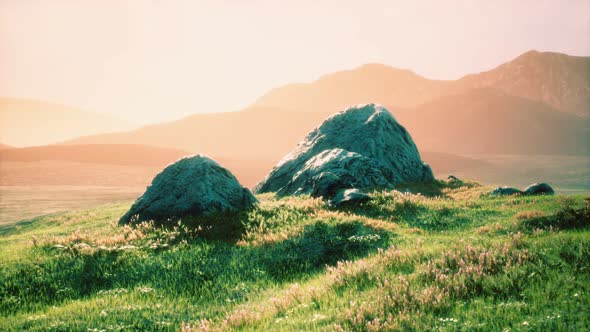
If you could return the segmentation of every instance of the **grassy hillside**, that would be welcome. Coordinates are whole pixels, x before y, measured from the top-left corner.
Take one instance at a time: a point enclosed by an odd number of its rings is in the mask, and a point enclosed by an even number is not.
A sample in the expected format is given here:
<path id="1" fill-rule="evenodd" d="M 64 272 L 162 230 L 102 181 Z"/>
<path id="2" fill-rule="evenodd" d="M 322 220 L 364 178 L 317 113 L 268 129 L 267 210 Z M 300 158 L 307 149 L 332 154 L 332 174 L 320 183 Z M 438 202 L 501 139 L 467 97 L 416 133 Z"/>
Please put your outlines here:
<path id="1" fill-rule="evenodd" d="M 116 220 L 129 208 L 129 204 L 112 205 L 40 218 L 1 232 L 0 240 L 0 330 L 66 331 L 175 330 L 193 331 L 232 330 L 426 330 L 583 330 L 590 326 L 590 251 L 589 212 L 581 196 L 491 197 L 483 194 L 490 189 L 473 183 L 455 184 L 440 182 L 433 186 L 409 187 L 413 192 L 422 191 L 424 195 L 395 192 L 374 193 L 372 201 L 358 208 L 347 210 L 327 209 L 321 201 L 303 197 L 277 200 L 270 195 L 259 196 L 260 206 L 241 218 L 245 227 L 241 237 L 214 240 L 181 224 L 173 229 L 157 229 L 148 224 L 135 228 L 117 226 Z"/>

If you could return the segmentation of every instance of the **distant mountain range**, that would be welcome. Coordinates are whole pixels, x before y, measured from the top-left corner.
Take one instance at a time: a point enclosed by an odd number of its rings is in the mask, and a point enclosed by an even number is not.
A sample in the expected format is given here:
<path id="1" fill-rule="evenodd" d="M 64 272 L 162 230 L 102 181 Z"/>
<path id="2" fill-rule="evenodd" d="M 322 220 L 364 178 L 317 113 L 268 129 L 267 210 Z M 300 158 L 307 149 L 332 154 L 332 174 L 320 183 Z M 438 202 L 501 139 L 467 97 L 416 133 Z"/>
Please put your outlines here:
<path id="1" fill-rule="evenodd" d="M 83 137 L 67 142 L 73 144 L 104 143 L 123 143 L 146 144 L 177 148 L 230 158 L 252 157 L 269 158 L 277 161 L 301 140 L 306 133 L 330 114 L 353 104 L 375 102 L 386 105 L 415 139 L 420 150 L 458 154 L 462 153 L 547 154 L 590 154 L 590 57 L 575 57 L 562 54 L 531 51 L 488 72 L 466 76 L 456 81 L 443 81 L 429 80 L 408 71 L 377 64 L 364 65 L 357 69 L 329 74 L 310 84 L 292 84 L 274 89 L 257 100 L 252 106 L 237 112 L 193 115 L 177 121 L 144 127 L 134 131 Z"/>
<path id="2" fill-rule="evenodd" d="M 560 111 L 580 115 L 590 116 L 590 57 L 578 57 L 557 53 L 530 51 L 489 71 L 468 75 L 455 81 L 429 80 L 408 70 L 403 70 L 379 64 L 368 64 L 355 69 L 328 74 L 309 84 L 290 84 L 272 90 L 257 100 L 253 105 L 262 106 L 274 106 L 303 111 L 335 112 L 350 105 L 371 102 L 405 108 L 411 108 L 447 95 L 461 94 L 475 88 L 492 88 L 501 90 L 508 94 L 545 103 Z"/>
<path id="3" fill-rule="evenodd" d="M 82 111 L 77 109 L 57 104 L 25 99 L 9 98 L 0 98 L 0 143 L 16 146 L 31 146 L 55 143 L 85 135 L 126 130 L 131 129 L 130 125 L 118 119 L 106 115 Z"/>

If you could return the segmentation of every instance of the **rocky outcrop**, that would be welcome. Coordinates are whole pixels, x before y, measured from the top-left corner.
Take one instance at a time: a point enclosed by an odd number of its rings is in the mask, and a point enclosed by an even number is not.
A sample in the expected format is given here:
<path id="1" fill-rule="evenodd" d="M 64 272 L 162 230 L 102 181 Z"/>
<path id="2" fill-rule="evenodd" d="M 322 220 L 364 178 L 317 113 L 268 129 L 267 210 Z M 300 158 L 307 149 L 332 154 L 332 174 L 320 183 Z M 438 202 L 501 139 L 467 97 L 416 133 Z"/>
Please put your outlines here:
<path id="1" fill-rule="evenodd" d="M 159 224 L 175 223 L 179 218 L 188 217 L 207 217 L 225 212 L 240 211 L 250 208 L 256 203 L 256 199 L 248 189 L 244 188 L 230 172 L 214 161 L 203 155 L 196 155 L 180 159 L 167 167 L 153 179 L 152 183 L 143 195 L 137 199 L 130 209 L 120 220 L 120 224 L 137 223 L 152 220 Z"/>
<path id="2" fill-rule="evenodd" d="M 423 163 L 412 139 L 408 133 L 383 106 L 372 104 L 353 107 L 329 117 L 322 125 L 310 132 L 296 148 L 279 162 L 266 178 L 255 187 L 256 193 L 276 192 L 280 195 L 310 194 L 314 196 L 331 197 L 340 189 L 353 188 L 368 190 L 380 188 L 390 188 L 397 183 L 432 181 L 434 177 L 429 166 Z"/>

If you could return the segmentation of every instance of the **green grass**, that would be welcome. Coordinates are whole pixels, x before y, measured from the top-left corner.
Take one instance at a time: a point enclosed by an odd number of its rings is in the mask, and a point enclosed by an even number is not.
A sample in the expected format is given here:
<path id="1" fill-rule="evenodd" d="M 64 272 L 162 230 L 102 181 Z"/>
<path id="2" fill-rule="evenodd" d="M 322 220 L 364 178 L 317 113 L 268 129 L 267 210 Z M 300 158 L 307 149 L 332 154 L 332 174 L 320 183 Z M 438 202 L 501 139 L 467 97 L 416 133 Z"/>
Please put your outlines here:
<path id="1" fill-rule="evenodd" d="M 196 230 L 181 223 L 165 230 L 146 223 L 133 228 L 117 226 L 117 219 L 129 208 L 129 204 L 119 204 L 38 218 L 0 231 L 0 330 L 66 331 L 225 330 L 339 330 L 343 331 L 412 330 L 475 331 L 502 330 L 586 330 L 590 328 L 590 223 L 582 196 L 490 197 L 484 194 L 489 188 L 470 183 L 437 183 L 431 186 L 409 186 L 398 191 L 373 193 L 373 200 L 356 208 L 341 210 L 327 208 L 322 201 L 305 197 L 276 199 L 271 195 L 258 196 L 261 202 L 258 208 L 241 217 L 243 235 L 211 238 L 205 230 Z"/>

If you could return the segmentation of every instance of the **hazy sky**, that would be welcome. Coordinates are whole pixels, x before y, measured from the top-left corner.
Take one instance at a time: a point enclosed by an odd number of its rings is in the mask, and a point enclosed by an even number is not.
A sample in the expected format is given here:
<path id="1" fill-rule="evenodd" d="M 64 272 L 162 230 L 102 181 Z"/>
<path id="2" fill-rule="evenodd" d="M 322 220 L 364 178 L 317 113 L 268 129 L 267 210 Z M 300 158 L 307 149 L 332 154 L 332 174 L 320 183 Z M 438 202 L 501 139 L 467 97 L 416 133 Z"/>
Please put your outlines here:
<path id="1" fill-rule="evenodd" d="M 173 119 L 193 113 L 237 110 L 246 106 L 271 88 L 291 82 L 309 82 L 326 73 L 356 67 L 367 62 L 377 62 L 412 70 L 429 78 L 454 79 L 468 73 L 487 70 L 528 50 L 553 51 L 577 55 L 590 55 L 590 0 L 473 1 L 392 1 L 332 1 L 312 0 L 282 1 L 231 0 L 197 1 L 145 0 L 141 1 L 81 0 L 0 0 L 0 96 L 30 98 L 56 102 L 92 111 L 113 113 L 124 119 L 135 118 L 142 123 Z"/>

